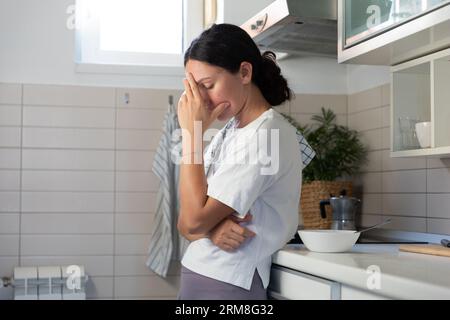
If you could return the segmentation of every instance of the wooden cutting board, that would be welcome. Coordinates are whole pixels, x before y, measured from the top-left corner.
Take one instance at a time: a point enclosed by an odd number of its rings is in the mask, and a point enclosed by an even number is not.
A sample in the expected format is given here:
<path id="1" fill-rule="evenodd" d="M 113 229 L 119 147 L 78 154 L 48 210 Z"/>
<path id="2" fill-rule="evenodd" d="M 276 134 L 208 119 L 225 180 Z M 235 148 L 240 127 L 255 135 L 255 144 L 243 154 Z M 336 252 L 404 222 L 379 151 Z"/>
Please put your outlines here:
<path id="1" fill-rule="evenodd" d="M 427 244 L 404 244 L 399 246 L 399 250 L 401 251 L 417 253 L 442 256 L 450 257 L 450 248 L 445 247 L 441 245 Z"/>

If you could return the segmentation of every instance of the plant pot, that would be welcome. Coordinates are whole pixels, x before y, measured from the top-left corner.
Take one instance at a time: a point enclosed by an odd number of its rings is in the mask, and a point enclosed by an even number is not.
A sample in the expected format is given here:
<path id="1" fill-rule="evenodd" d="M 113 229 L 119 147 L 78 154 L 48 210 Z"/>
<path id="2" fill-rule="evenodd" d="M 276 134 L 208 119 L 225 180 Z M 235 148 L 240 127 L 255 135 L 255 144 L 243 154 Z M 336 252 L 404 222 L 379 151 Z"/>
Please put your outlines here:
<path id="1" fill-rule="evenodd" d="M 332 211 L 330 206 L 326 206 L 326 217 L 325 219 L 321 217 L 319 204 L 321 200 L 329 199 L 331 194 L 338 197 L 342 189 L 346 189 L 348 196 L 352 196 L 352 181 L 313 181 L 313 182 L 302 184 L 299 213 L 302 216 L 304 229 L 330 229 L 332 221 Z"/>

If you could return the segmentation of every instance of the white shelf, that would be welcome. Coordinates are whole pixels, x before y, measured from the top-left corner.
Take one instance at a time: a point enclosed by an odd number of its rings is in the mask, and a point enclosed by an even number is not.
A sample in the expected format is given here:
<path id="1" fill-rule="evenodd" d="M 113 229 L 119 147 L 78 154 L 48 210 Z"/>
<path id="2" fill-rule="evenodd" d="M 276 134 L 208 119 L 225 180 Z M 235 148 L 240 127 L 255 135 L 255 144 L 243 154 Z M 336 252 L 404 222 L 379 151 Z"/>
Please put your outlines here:
<path id="1" fill-rule="evenodd" d="M 450 157 L 450 48 L 435 53 L 409 61 L 391 68 L 391 157 L 404 157 L 425 156 Z M 431 122 L 431 148 L 421 148 L 415 135 L 414 122 Z"/>
<path id="2" fill-rule="evenodd" d="M 409 157 L 426 156 L 440 158 L 450 158 L 450 147 L 438 147 L 436 148 L 432 148 L 420 149 L 408 150 L 396 151 L 392 152 L 391 150 L 390 156 L 395 158 L 396 157 Z"/>

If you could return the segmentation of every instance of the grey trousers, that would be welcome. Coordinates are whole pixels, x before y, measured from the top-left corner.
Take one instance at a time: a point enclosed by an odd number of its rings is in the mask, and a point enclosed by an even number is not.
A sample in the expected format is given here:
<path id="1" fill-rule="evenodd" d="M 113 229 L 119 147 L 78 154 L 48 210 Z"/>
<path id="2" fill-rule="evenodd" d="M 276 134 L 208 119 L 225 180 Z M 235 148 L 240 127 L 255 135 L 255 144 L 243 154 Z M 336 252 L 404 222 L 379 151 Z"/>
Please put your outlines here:
<path id="1" fill-rule="evenodd" d="M 255 270 L 251 287 L 249 290 L 224 282 L 207 277 L 194 272 L 182 266 L 181 272 L 180 287 L 178 295 L 178 300 L 267 300 L 267 294 L 257 270 Z"/>

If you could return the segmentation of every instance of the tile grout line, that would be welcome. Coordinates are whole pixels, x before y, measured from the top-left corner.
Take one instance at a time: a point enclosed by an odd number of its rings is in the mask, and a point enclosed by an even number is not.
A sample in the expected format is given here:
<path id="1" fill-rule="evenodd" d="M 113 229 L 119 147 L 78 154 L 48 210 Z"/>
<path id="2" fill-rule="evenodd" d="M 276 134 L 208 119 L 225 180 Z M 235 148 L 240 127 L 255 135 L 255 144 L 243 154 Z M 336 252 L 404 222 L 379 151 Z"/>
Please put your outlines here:
<path id="1" fill-rule="evenodd" d="M 116 216 L 116 199 L 117 187 L 116 183 L 117 175 L 117 165 L 116 161 L 117 155 L 117 131 L 116 133 L 117 125 L 118 108 L 117 105 L 117 87 L 114 90 L 114 147 L 113 158 L 114 156 L 113 163 L 114 168 L 113 181 L 113 213 L 113 241 L 112 264 L 113 262 L 112 269 L 113 276 L 112 283 L 112 297 L 115 301 L 116 297 L 115 279 L 116 275 L 115 265 L 116 257 Z"/>
<path id="2" fill-rule="evenodd" d="M 23 171 L 22 173 L 23 165 L 23 125 L 24 121 L 23 117 L 24 103 L 24 86 L 25 85 L 21 84 L 21 107 L 20 138 L 20 153 L 19 160 L 20 158 L 19 181 L 19 230 L 18 257 L 19 266 L 22 266 L 22 210 L 22 177 Z"/>
<path id="3" fill-rule="evenodd" d="M 425 178 L 425 232 L 428 233 L 428 194 L 428 157 L 426 157 L 426 161 Z"/>

